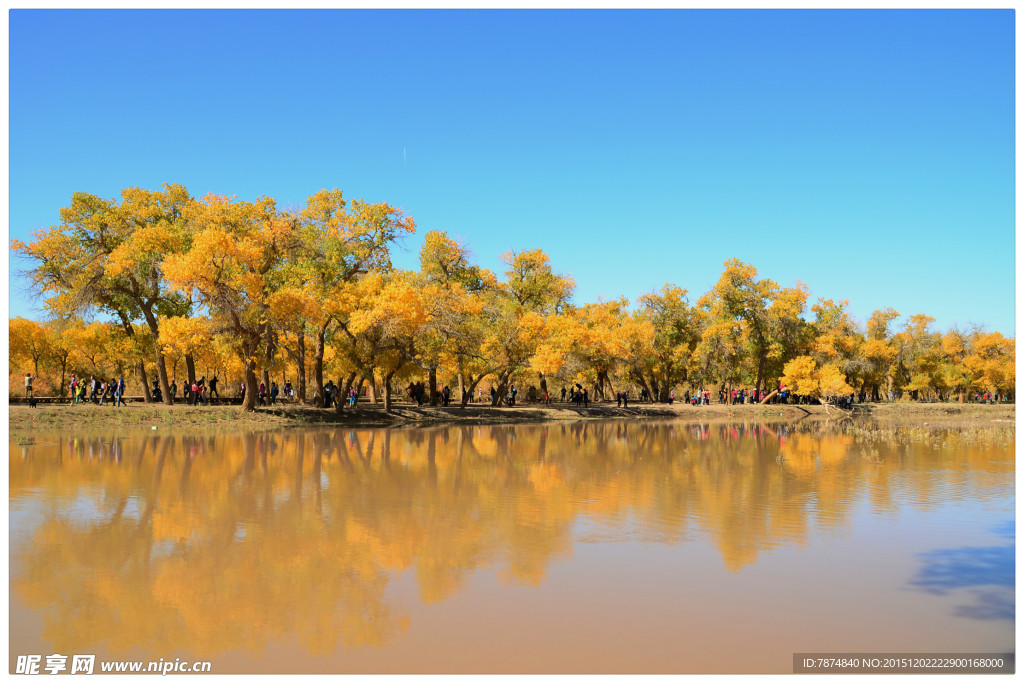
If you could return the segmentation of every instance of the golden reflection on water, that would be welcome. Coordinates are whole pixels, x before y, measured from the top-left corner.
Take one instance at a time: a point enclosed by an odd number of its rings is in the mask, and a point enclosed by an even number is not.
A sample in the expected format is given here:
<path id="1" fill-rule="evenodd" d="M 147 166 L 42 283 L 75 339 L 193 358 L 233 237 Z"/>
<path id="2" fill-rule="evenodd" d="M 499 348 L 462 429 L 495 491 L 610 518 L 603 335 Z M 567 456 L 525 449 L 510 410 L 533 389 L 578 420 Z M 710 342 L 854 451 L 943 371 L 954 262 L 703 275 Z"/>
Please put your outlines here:
<path id="1" fill-rule="evenodd" d="M 509 585 L 541 586 L 553 564 L 572 557 L 575 542 L 636 541 L 678 545 L 705 538 L 728 573 L 741 572 L 778 546 L 806 546 L 814 533 L 840 534 L 852 524 L 860 503 L 874 516 L 894 515 L 904 504 L 925 512 L 955 499 L 979 501 L 1013 496 L 1013 431 L 822 430 L 781 425 L 688 425 L 665 423 L 594 422 L 565 425 L 465 426 L 398 430 L 324 429 L 278 433 L 43 435 L 28 444 L 10 444 L 11 597 L 40 619 L 47 652 L 178 653 L 209 660 L 230 651 L 262 652 L 273 643 L 295 641 L 309 655 L 389 645 L 407 634 L 416 605 L 388 593 L 398 575 L 412 574 L 419 604 L 438 604 L 459 594 L 478 571 L 490 568 Z"/>

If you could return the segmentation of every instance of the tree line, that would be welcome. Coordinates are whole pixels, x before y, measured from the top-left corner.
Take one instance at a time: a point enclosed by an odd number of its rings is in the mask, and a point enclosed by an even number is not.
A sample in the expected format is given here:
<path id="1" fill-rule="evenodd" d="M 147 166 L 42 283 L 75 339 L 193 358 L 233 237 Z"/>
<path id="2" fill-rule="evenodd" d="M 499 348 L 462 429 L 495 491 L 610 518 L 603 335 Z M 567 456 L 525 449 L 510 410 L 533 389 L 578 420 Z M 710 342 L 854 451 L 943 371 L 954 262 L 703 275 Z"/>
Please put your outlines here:
<path id="1" fill-rule="evenodd" d="M 962 400 L 982 391 L 1013 398 L 1015 340 L 982 329 L 935 331 L 927 314 L 902 316 L 892 308 L 877 309 L 863 325 L 849 316 L 848 301 L 819 300 L 808 308 L 809 290 L 802 282 L 788 288 L 759 275 L 756 267 L 733 258 L 725 262 L 718 283 L 691 302 L 687 290 L 671 283 L 630 303 L 627 299 L 576 304 L 573 278 L 555 272 L 542 249 L 505 253 L 500 275 L 474 263 L 468 247 L 438 230 L 427 232 L 416 270 L 400 270 L 391 263 L 391 247 L 416 229 L 412 218 L 390 204 L 347 199 L 340 190 L 319 190 L 298 209 L 281 209 L 270 196 L 249 202 L 216 194 L 194 199 L 182 185 L 165 184 L 159 191 L 126 188 L 116 200 L 76 192 L 57 223 L 10 244 L 45 303 L 48 319 L 40 322 L 17 318 L 10 320 L 11 391 L 25 372 L 34 371 L 37 394 L 45 387 L 63 397 L 71 373 L 107 377 L 128 372 L 150 401 L 153 377 L 165 402 L 171 402 L 170 381 L 181 370 L 190 385 L 203 370 L 246 387 L 243 410 L 255 410 L 258 383 L 282 376 L 294 381 L 297 398 L 321 404 L 329 379 L 344 394 L 352 387 L 369 389 L 390 410 L 394 393 L 410 381 L 423 380 L 434 404 L 439 383 L 451 386 L 464 405 L 484 382 L 498 403 L 510 386 L 539 386 L 541 396 L 550 383 L 585 385 L 596 400 L 612 399 L 618 391 L 643 389 L 660 398 L 677 388 L 695 390 L 747 387 L 765 396 L 782 383 L 798 394 L 821 398 L 862 392 L 881 399 Z"/>

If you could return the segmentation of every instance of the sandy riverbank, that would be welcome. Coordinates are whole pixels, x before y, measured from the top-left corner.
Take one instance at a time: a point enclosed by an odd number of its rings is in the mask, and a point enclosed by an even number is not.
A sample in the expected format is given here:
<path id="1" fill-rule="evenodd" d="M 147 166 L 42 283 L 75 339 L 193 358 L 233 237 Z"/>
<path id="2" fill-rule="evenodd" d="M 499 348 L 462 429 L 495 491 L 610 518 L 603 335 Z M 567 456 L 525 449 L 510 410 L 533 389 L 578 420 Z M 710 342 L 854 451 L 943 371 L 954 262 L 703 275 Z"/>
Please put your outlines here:
<path id="1" fill-rule="evenodd" d="M 936 426 L 1015 426 L 1015 405 L 927 404 L 897 402 L 890 404 L 868 404 L 855 406 L 853 411 L 826 410 L 821 406 L 765 405 L 715 405 L 695 407 L 687 405 L 641 404 L 623 408 L 608 404 L 593 404 L 587 408 L 577 408 L 571 404 L 525 405 L 511 408 L 475 405 L 442 407 L 395 405 L 391 414 L 384 413 L 381 405 L 363 404 L 340 413 L 307 406 L 289 405 L 261 408 L 253 413 L 244 413 L 236 406 L 197 407 L 132 404 L 123 407 L 44 405 L 34 408 L 19 405 L 9 406 L 9 427 L 13 434 L 49 429 L 107 427 L 111 426 L 232 427 L 255 429 L 323 425 L 410 427 L 437 424 L 485 424 L 592 419 L 675 419 L 689 422 L 726 421 L 779 421 L 852 419 Z"/>

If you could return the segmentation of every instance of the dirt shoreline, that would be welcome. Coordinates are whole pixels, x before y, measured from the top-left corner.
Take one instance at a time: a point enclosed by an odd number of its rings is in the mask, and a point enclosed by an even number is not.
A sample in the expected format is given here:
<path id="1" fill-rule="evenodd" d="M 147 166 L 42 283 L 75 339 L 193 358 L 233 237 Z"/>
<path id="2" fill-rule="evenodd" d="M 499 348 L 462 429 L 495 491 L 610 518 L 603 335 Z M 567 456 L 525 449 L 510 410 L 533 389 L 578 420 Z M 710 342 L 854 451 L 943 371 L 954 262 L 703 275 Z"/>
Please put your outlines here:
<path id="1" fill-rule="evenodd" d="M 19 405 L 9 406 L 9 432 L 16 433 L 69 428 L 84 429 L 116 426 L 197 427 L 235 427 L 245 429 L 271 429 L 328 425 L 355 427 L 410 427 L 455 424 L 502 424 L 570 421 L 597 419 L 670 419 L 687 422 L 734 421 L 781 422 L 811 420 L 853 420 L 933 426 L 1010 427 L 1015 426 L 1015 406 L 1011 404 L 993 405 L 946 403 L 928 404 L 897 402 L 856 405 L 852 411 L 827 410 L 822 406 L 771 405 L 727 405 L 693 406 L 682 404 L 640 404 L 622 408 L 609 404 L 593 404 L 587 408 L 577 408 L 571 404 L 527 405 L 512 407 L 493 407 L 480 405 L 437 407 L 397 404 L 391 414 L 385 414 L 381 405 L 361 404 L 340 414 L 310 406 L 288 405 L 260 408 L 255 413 L 244 413 L 236 406 L 195 407 L 180 405 L 171 407 L 160 404 L 131 404 L 118 408 L 110 406 L 41 405 L 35 408 Z"/>

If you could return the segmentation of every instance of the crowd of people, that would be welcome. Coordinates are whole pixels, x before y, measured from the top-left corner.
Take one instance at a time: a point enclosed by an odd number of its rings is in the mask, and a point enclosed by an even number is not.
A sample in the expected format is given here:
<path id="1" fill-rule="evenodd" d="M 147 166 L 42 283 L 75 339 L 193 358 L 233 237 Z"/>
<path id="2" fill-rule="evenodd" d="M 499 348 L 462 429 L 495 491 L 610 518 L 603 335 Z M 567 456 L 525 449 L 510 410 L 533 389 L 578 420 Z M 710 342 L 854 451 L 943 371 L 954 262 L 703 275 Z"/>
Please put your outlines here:
<path id="1" fill-rule="evenodd" d="M 795 394 L 781 383 L 777 390 L 769 393 L 755 389 L 718 389 L 718 404 L 740 405 L 765 402 L 774 404 L 779 403 L 814 404 L 824 402 L 849 409 L 856 403 L 876 402 L 887 398 L 890 402 L 900 398 L 893 392 L 873 392 L 863 391 L 846 395 L 819 398 Z M 72 373 L 69 383 L 71 405 L 84 403 L 124 405 L 125 378 L 105 379 L 90 376 L 88 381 Z M 190 405 L 208 405 L 212 398 L 222 398 L 217 388 L 219 379 L 215 376 L 208 381 L 204 376 L 183 387 L 183 399 Z M 257 405 L 276 405 L 279 399 L 295 399 L 295 391 L 291 381 L 285 379 L 282 387 L 272 380 L 269 387 L 261 380 L 258 385 Z M 352 386 L 342 398 L 340 388 L 330 379 L 324 387 L 322 402 L 316 395 L 313 402 L 329 409 L 344 400 L 349 406 L 356 406 L 360 390 Z M 562 403 L 569 402 L 580 408 L 590 405 L 590 391 L 579 383 L 569 387 L 561 386 L 560 397 Z M 651 392 L 645 386 L 638 392 L 641 403 L 675 403 L 675 390 Z M 409 383 L 405 391 L 407 399 L 418 406 L 431 401 L 423 381 Z M 511 383 L 505 394 L 499 398 L 493 384 L 489 389 L 491 405 L 516 406 L 519 390 Z M 711 405 L 712 393 L 708 390 L 687 391 L 683 394 L 684 403 L 694 406 Z M 1008 397 L 992 392 L 972 392 L 966 398 L 967 402 L 990 404 L 1006 401 Z M 526 393 L 528 402 L 551 403 L 553 399 L 546 388 L 539 391 L 531 385 Z M 450 405 L 453 393 L 448 385 L 438 384 L 436 390 L 439 403 L 446 407 Z M 25 395 L 34 405 L 33 378 L 31 372 L 25 374 Z M 630 398 L 629 390 L 615 392 L 617 407 L 628 407 Z M 484 403 L 485 397 L 482 387 L 474 395 L 471 389 L 466 397 L 467 403 Z M 152 381 L 151 394 L 155 401 L 163 401 L 163 396 L 158 380 Z M 176 379 L 169 386 L 172 403 L 177 402 L 178 385 Z M 244 381 L 238 387 L 236 397 L 244 400 L 246 388 Z"/>
<path id="2" fill-rule="evenodd" d="M 324 387 L 323 407 L 327 408 L 336 407 L 343 399 L 349 406 L 353 406 L 357 403 L 358 397 L 358 391 L 352 386 L 345 397 L 341 396 L 342 390 L 330 379 Z M 286 396 L 294 399 L 294 393 L 291 389 L 290 382 L 286 382 Z M 271 398 L 272 402 L 276 402 L 277 395 L 275 393 Z M 314 397 L 315 402 L 319 405 L 321 402 Z"/>
<path id="3" fill-rule="evenodd" d="M 123 377 L 116 379 L 103 380 L 92 375 L 87 383 L 84 378 L 79 378 L 73 373 L 69 385 L 72 404 L 82 404 L 89 402 L 99 405 L 112 403 L 117 407 L 124 405 L 125 381 Z M 31 391 L 31 387 L 27 379 L 26 389 Z"/>
<path id="4" fill-rule="evenodd" d="M 290 380 L 285 379 L 283 386 L 279 386 L 276 381 L 271 381 L 269 388 L 261 379 L 257 387 L 257 405 L 276 405 L 279 399 L 294 399 L 295 395 L 293 386 Z M 337 389 L 331 380 L 324 389 L 325 397 L 325 406 L 329 407 L 336 398 Z M 244 400 L 247 386 L 242 381 L 236 393 L 236 397 Z"/>
<path id="5" fill-rule="evenodd" d="M 208 405 L 211 398 L 215 397 L 220 398 L 221 396 L 217 388 L 219 380 L 215 375 L 208 383 L 204 376 L 190 384 L 185 382 L 182 395 L 187 405 Z M 154 400 L 163 401 L 162 391 L 158 380 L 154 379 L 150 390 Z M 172 380 L 169 389 L 172 403 L 177 403 L 178 386 L 176 380 Z"/>

